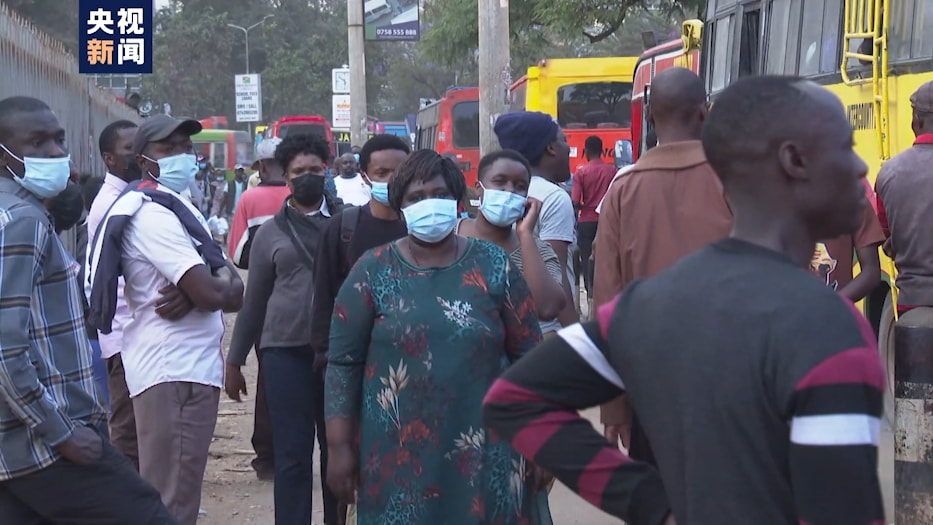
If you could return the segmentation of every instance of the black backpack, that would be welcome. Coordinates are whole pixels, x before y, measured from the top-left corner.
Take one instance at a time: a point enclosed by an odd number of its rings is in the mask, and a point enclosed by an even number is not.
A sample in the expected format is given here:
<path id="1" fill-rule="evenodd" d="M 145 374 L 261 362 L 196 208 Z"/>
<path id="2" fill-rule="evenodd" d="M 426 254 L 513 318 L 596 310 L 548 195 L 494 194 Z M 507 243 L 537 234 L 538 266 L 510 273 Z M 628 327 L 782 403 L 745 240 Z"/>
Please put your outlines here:
<path id="1" fill-rule="evenodd" d="M 343 274 L 348 275 L 351 268 L 350 259 L 350 247 L 360 216 L 360 207 L 354 206 L 349 206 L 343 209 L 341 216 L 341 241 L 343 264 Z"/>

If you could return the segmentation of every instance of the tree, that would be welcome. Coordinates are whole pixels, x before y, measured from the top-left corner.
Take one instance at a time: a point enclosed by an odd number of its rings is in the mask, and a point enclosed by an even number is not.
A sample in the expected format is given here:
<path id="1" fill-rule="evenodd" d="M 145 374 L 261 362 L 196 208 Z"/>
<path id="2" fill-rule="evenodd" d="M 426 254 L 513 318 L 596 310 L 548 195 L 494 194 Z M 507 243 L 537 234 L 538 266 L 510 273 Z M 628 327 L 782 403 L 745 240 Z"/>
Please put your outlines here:
<path id="1" fill-rule="evenodd" d="M 633 15 L 650 14 L 654 17 L 681 19 L 696 16 L 705 10 L 706 0 L 660 0 L 653 2 L 645 0 L 510 0 L 510 19 L 512 63 L 521 69 L 542 59 L 593 54 L 586 50 L 622 32 L 626 21 Z M 423 34 L 425 53 L 436 62 L 450 65 L 472 59 L 478 40 L 478 17 L 476 0 L 444 0 L 428 4 L 426 12 L 427 31 Z M 625 37 L 639 37 L 627 31 Z M 655 5 L 649 13 L 646 4 Z"/>
<path id="2" fill-rule="evenodd" d="M 230 2 L 226 0 L 174 0 L 168 7 L 159 11 L 155 17 L 154 54 L 154 74 L 144 78 L 143 92 L 157 107 L 164 102 L 170 103 L 175 114 L 202 118 L 214 115 L 225 115 L 233 128 L 235 123 L 234 75 L 245 72 L 245 45 L 242 31 L 228 27 L 229 23 L 247 27 L 272 14 L 267 22 L 249 32 L 250 71 L 262 74 L 263 116 L 266 122 L 288 115 L 320 115 L 331 118 L 331 69 L 342 65 L 347 59 L 346 22 L 346 3 L 338 0 L 272 0 L 264 2 Z M 378 78 L 373 78 L 370 99 L 378 98 L 381 88 Z"/>
<path id="3" fill-rule="evenodd" d="M 457 67 L 447 67 L 432 63 L 424 54 L 423 47 L 413 42 L 389 42 L 381 44 L 379 52 L 386 55 L 384 85 L 375 107 L 371 107 L 371 113 L 379 115 L 383 120 L 403 120 L 407 114 L 416 112 L 421 98 L 439 99 L 444 95 L 448 88 L 454 85 L 475 85 L 477 79 L 474 64 L 465 61 Z M 371 56 L 367 55 L 368 62 Z"/>
<path id="4" fill-rule="evenodd" d="M 141 94 L 158 108 L 164 103 L 171 104 L 173 114 L 199 118 L 215 115 L 233 116 L 234 108 L 231 62 L 231 51 L 237 41 L 237 35 L 225 26 L 228 21 L 227 14 L 208 7 L 196 13 L 190 8 L 176 6 L 161 9 L 154 18 L 156 29 L 153 38 L 153 74 L 144 77 Z"/>

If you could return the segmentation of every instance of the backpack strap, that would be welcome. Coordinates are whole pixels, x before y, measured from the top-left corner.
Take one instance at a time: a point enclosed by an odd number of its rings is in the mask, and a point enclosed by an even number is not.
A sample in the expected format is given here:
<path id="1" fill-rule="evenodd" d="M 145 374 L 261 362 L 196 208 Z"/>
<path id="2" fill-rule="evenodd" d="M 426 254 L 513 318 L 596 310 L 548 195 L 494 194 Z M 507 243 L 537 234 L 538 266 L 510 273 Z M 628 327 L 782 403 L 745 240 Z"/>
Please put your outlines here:
<path id="1" fill-rule="evenodd" d="M 350 267 L 349 261 L 350 247 L 360 216 L 360 207 L 354 206 L 348 206 L 342 211 L 341 218 L 341 241 L 343 260 L 343 271 L 346 276 L 349 273 Z"/>

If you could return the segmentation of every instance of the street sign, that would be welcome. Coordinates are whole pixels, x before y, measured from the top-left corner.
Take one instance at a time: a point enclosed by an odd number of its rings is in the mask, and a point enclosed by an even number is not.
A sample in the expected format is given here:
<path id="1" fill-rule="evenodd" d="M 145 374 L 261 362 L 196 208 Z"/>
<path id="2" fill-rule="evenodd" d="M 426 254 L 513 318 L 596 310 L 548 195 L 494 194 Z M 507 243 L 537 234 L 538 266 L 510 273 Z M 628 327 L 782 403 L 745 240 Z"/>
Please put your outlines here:
<path id="1" fill-rule="evenodd" d="M 351 103 L 349 94 L 334 94 L 333 98 L 332 115 L 333 117 L 332 128 L 351 128 L 352 123 L 351 112 Z"/>
<path id="2" fill-rule="evenodd" d="M 236 122 L 258 122 L 262 120 L 262 104 L 260 74 L 242 74 L 235 76 L 236 118 Z"/>
<path id="3" fill-rule="evenodd" d="M 350 73 L 349 69 L 343 68 L 332 69 L 332 90 L 334 94 L 350 94 Z"/>

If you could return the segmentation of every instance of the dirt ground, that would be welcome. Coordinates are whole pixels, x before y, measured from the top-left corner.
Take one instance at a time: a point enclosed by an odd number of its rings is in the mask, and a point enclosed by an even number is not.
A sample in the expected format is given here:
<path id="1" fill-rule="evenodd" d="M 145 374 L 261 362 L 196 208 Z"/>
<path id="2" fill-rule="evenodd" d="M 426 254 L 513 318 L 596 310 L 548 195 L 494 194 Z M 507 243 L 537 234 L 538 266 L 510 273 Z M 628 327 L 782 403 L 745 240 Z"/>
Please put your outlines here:
<path id="1" fill-rule="evenodd" d="M 217 422 L 203 485 L 200 524 L 247 525 L 274 525 L 273 482 L 258 480 L 249 462 L 255 457 L 250 441 L 253 425 L 254 394 L 257 371 L 255 354 L 251 353 L 244 371 L 250 396 L 240 403 L 230 400 L 222 392 Z M 599 525 L 621 523 L 581 500 L 558 483 L 551 493 L 551 505 L 554 522 L 559 525 Z M 313 525 L 323 525 L 323 518 L 320 478 L 318 472 L 318 453 L 315 452 L 314 502 Z M 235 320 L 235 314 L 228 314 L 226 319 L 225 349 L 228 345 Z M 596 412 L 586 413 L 592 422 L 597 419 Z M 586 309 L 585 297 L 582 302 Z M 242 272 L 245 280 L 247 272 Z"/>
<path id="2" fill-rule="evenodd" d="M 222 393 L 216 426 L 203 486 L 201 507 L 204 512 L 198 522 L 206 524 L 250 525 L 274 525 L 273 482 L 258 480 L 249 462 L 255 457 L 250 441 L 253 427 L 254 394 L 257 372 L 255 355 L 251 354 L 247 365 L 244 369 L 250 397 L 239 403 L 229 399 Z M 231 315 L 227 318 L 226 339 L 230 337 L 235 316 Z M 315 524 L 323 524 L 323 513 L 315 516 Z M 316 493 L 319 494 L 319 480 L 316 475 Z M 321 503 L 315 503 L 315 510 L 321 510 Z"/>

